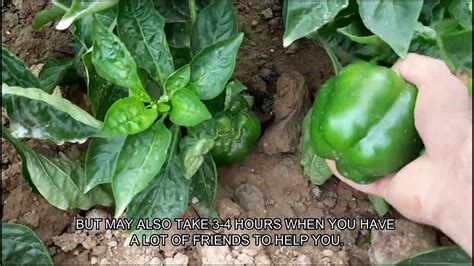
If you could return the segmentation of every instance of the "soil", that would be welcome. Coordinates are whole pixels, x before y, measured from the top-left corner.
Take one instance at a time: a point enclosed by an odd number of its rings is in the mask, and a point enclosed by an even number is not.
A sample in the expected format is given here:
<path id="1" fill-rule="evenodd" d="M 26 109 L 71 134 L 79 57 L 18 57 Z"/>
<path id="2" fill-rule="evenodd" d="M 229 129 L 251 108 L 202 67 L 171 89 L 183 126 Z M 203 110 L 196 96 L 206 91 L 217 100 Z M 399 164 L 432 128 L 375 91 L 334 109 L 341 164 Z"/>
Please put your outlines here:
<path id="1" fill-rule="evenodd" d="M 74 210 L 64 212 L 51 206 L 37 194 L 32 193 L 21 177 L 21 163 L 15 151 L 10 144 L 2 139 L 2 221 L 21 223 L 31 227 L 45 243 L 57 264 L 136 263 L 163 263 L 167 264 L 200 263 L 284 263 L 307 264 L 313 263 L 336 264 L 356 264 L 369 262 L 370 231 L 365 230 L 331 232 L 340 235 L 345 245 L 324 247 L 308 245 L 297 247 L 260 246 L 236 247 L 202 247 L 198 246 L 170 247 L 129 247 L 126 243 L 126 235 L 119 231 L 81 231 L 73 229 L 72 220 L 77 216 L 108 218 L 112 212 L 107 209 L 94 209 L 87 212 Z M 299 123 L 308 108 L 311 95 L 329 77 L 333 74 L 331 62 L 322 48 L 308 40 L 300 40 L 288 48 L 282 48 L 282 35 L 281 2 L 276 0 L 256 1 L 236 0 L 234 6 L 241 31 L 245 32 L 245 40 L 240 50 L 235 76 L 249 88 L 250 93 L 256 96 L 256 110 L 265 128 L 269 131 L 276 124 L 288 118 Z M 287 218 L 296 217 L 321 218 L 340 217 L 355 218 L 376 216 L 366 196 L 333 178 L 320 187 L 311 184 L 309 178 L 303 175 L 300 163 L 300 148 L 284 146 L 273 149 L 270 156 L 267 151 L 268 143 L 263 143 L 263 139 L 243 162 L 232 167 L 219 169 L 219 181 L 215 207 L 223 218 L 249 217 L 256 218 Z M 35 14 L 46 6 L 45 1 L 37 1 L 37 5 L 19 8 L 11 3 L 2 10 L 2 45 L 21 58 L 30 66 L 42 63 L 49 57 L 66 57 L 72 53 L 68 45 L 71 35 L 67 32 L 56 31 L 51 24 L 38 32 L 34 32 L 30 25 Z M 295 103 L 279 99 L 295 88 L 290 84 L 299 84 L 306 90 L 304 104 L 298 104 L 298 112 L 291 112 L 280 118 L 279 111 Z M 28 146 L 52 154 L 63 152 L 79 156 L 84 148 L 72 145 L 57 147 L 45 143 L 28 141 Z M 301 133 L 298 127 L 288 128 L 287 136 L 275 141 L 275 147 L 289 138 L 299 139 Z M 190 208 L 184 217 L 197 217 Z M 290 95 L 295 102 L 302 100 Z M 2 116 L 3 124 L 9 123 Z M 231 231 L 225 233 L 243 233 Z"/>

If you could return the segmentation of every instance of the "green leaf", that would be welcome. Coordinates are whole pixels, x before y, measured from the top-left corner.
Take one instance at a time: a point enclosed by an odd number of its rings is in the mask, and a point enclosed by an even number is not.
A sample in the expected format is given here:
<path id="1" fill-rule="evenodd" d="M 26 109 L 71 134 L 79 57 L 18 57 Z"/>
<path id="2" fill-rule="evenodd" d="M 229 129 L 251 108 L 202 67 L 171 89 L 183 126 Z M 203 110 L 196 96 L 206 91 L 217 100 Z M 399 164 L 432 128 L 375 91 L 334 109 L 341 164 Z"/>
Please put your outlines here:
<path id="1" fill-rule="evenodd" d="M 169 76 L 165 83 L 165 90 L 168 95 L 173 95 L 175 91 L 185 88 L 188 83 L 189 83 L 190 77 L 190 72 L 191 68 L 190 68 L 189 64 L 187 64 L 177 70 Z"/>
<path id="2" fill-rule="evenodd" d="M 224 89 L 235 68 L 237 53 L 243 38 L 243 33 L 239 33 L 228 39 L 217 43 L 204 49 L 197 55 L 193 59 L 191 63 L 191 76 L 190 83 L 195 89 L 200 99 L 209 100 L 218 96 Z"/>
<path id="3" fill-rule="evenodd" d="M 233 80 L 226 85 L 225 91 L 224 110 L 228 110 L 227 109 L 233 98 L 233 96 L 237 95 L 248 89 L 238 80 Z M 247 94 L 243 94 L 244 98 L 247 102 L 249 105 L 249 107 L 252 107 L 254 102 L 253 97 Z"/>
<path id="4" fill-rule="evenodd" d="M 244 91 L 247 90 L 247 87 L 238 80 L 236 79 L 234 79 L 234 80 L 228 83 L 226 87 L 226 92 L 228 92 L 227 95 L 232 96 L 239 94 Z"/>
<path id="5" fill-rule="evenodd" d="M 205 121 L 204 121 L 196 126 L 187 128 L 188 134 L 193 137 L 199 139 L 208 139 L 206 138 L 215 139 L 217 136 L 217 124 L 215 119 L 210 119 Z"/>
<path id="6" fill-rule="evenodd" d="M 192 27 L 191 23 L 166 23 L 165 26 L 165 31 L 167 38 L 168 43 L 170 47 L 179 48 L 189 48 L 190 46 L 190 41 L 191 29 Z"/>
<path id="7" fill-rule="evenodd" d="M 472 9 L 472 0 L 471 1 L 461 0 L 453 0 L 450 5 L 448 9 L 449 13 L 467 30 L 472 30 L 472 10 L 469 9 L 470 4 Z"/>
<path id="8" fill-rule="evenodd" d="M 200 12 L 196 20 L 193 24 L 191 34 L 191 49 L 192 55 L 196 55 L 205 48 L 211 46 L 217 42 L 225 40 L 237 34 L 237 25 L 236 18 L 234 13 L 232 0 L 221 0 L 219 1 L 215 1 Z"/>
<path id="9" fill-rule="evenodd" d="M 190 63 L 192 59 L 190 53 L 190 49 L 185 47 L 186 48 L 176 48 L 170 47 L 170 51 L 172 54 L 175 67 L 176 68 L 180 68 L 184 66 L 185 65 Z"/>
<path id="10" fill-rule="evenodd" d="M 86 193 L 98 185 L 106 183 L 111 183 L 115 170 L 117 161 L 119 154 L 123 147 L 126 139 L 125 137 L 120 138 L 93 138 L 90 143 L 87 152 L 85 164 L 85 182 L 84 193 Z"/>
<path id="11" fill-rule="evenodd" d="M 365 26 L 384 41 L 401 57 L 405 57 L 407 53 L 423 5 L 423 1 L 408 1 L 404 2 L 391 0 L 387 1 L 376 0 L 372 1 L 367 1 L 357 0 L 359 7 L 359 12 Z"/>
<path id="12" fill-rule="evenodd" d="M 152 102 L 157 102 L 160 98 L 164 93 L 164 92 L 158 84 L 150 75 L 147 71 L 141 68 L 138 68 L 138 74 L 143 85 L 148 94 L 151 98 Z"/>
<path id="13" fill-rule="evenodd" d="M 136 195 L 146 188 L 149 183 L 160 171 L 167 157 L 168 148 L 171 142 L 171 133 L 163 123 L 159 122 L 152 127 L 142 133 L 127 137 L 123 147 L 118 158 L 114 175 L 112 179 L 112 186 L 116 204 L 115 217 L 119 217 L 128 205 Z M 168 186 L 164 188 L 170 189 Z"/>
<path id="14" fill-rule="evenodd" d="M 96 13 L 92 15 L 86 16 L 74 22 L 74 28 L 72 31 L 76 38 L 81 42 L 85 49 L 91 48 L 93 44 L 92 33 L 92 26 L 94 22 L 94 17 L 103 25 L 108 28 L 114 24 L 116 20 L 117 14 L 117 9 L 115 5 L 114 7 L 103 10 Z"/>
<path id="15" fill-rule="evenodd" d="M 316 185 L 321 185 L 325 183 L 332 175 L 331 171 L 327 165 L 326 161 L 315 153 L 310 137 L 310 131 L 311 117 L 312 109 L 310 109 L 306 115 L 303 121 L 302 135 L 303 151 L 301 164 L 303 167 L 303 174 L 309 176 L 312 183 Z"/>
<path id="16" fill-rule="evenodd" d="M 94 42 L 92 53 L 92 62 L 95 67 L 95 71 L 103 78 L 115 84 L 129 89 L 133 95 L 144 101 L 151 101 L 150 97 L 147 93 L 140 81 L 137 71 L 137 67 L 135 62 L 130 53 L 120 39 L 99 22 L 95 17 L 92 26 L 92 34 Z"/>
<path id="17" fill-rule="evenodd" d="M 190 180 L 183 176 L 180 169 L 179 162 L 176 157 L 165 164 L 162 170 L 148 185 L 144 190 L 135 197 L 128 207 L 127 212 L 127 216 L 136 220 L 139 219 L 162 219 L 166 218 L 173 219 L 180 216 L 187 208 L 189 200 L 188 190 L 189 191 Z M 142 232 L 148 234 L 152 232 L 148 231 Z"/>
<path id="18" fill-rule="evenodd" d="M 89 99 L 91 103 L 92 111 L 96 118 L 103 121 L 108 110 L 113 103 L 120 99 L 128 96 L 128 91 L 125 89 L 115 85 L 99 76 L 95 70 L 95 68 L 91 61 L 92 53 L 88 52 L 82 56 L 82 61 L 85 68 L 86 74 L 87 91 Z"/>
<path id="19" fill-rule="evenodd" d="M 432 0 L 428 1 L 423 1 L 423 4 L 419 20 L 423 22 L 424 24 L 429 25 L 432 23 L 433 17 L 433 12 L 436 6 L 437 6 L 440 4 L 440 0 Z"/>
<path id="20" fill-rule="evenodd" d="M 436 37 L 437 33 L 433 28 L 426 26 L 419 22 L 418 23 L 414 33 L 413 38 L 410 45 L 409 52 L 425 55 L 435 58 L 441 58 L 440 50 L 438 46 Z"/>
<path id="21" fill-rule="evenodd" d="M 29 69 L 24 62 L 8 51 L 6 48 L 2 47 L 2 83 L 12 86 L 18 86 L 26 88 L 41 88 L 39 80 L 37 79 Z"/>
<path id="22" fill-rule="evenodd" d="M 443 21 L 435 26 L 437 33 L 437 42 L 440 49 L 442 59 L 446 62 L 452 71 L 456 73 L 466 72 L 471 75 L 472 73 L 472 30 L 458 30 L 456 26 L 457 24 L 450 21 Z"/>
<path id="23" fill-rule="evenodd" d="M 343 68 L 342 64 L 339 61 L 337 57 L 335 52 L 332 47 L 330 47 L 327 43 L 323 42 L 322 43 L 323 47 L 328 55 L 332 63 L 334 71 L 334 72 L 337 76 Z"/>
<path id="24" fill-rule="evenodd" d="M 472 265 L 472 259 L 458 246 L 450 246 L 446 247 L 437 247 L 433 249 L 419 253 L 407 259 L 395 263 L 395 265 Z"/>
<path id="25" fill-rule="evenodd" d="M 31 264 L 46 265 L 54 265 L 47 249 L 37 235 L 29 228 L 23 225 L 17 224 L 2 223 L 2 248 L 1 257 L 2 265 L 27 265 Z"/>
<path id="26" fill-rule="evenodd" d="M 375 35 L 366 29 L 362 22 L 358 20 L 356 20 L 347 26 L 338 29 L 336 30 L 349 38 L 353 41 L 358 43 L 371 45 L 376 46 L 382 46 L 387 45 L 376 35 Z"/>
<path id="27" fill-rule="evenodd" d="M 209 119 L 213 116 L 209 112 L 206 107 L 194 92 L 186 88 L 181 89 L 176 91 L 171 97 L 171 104 L 170 119 L 174 124 L 182 126 L 194 126 L 200 123 L 205 120 Z"/>
<path id="28" fill-rule="evenodd" d="M 214 145 L 214 138 L 196 138 L 189 136 L 185 136 L 181 141 L 179 145 L 180 149 L 180 154 L 179 158 L 181 163 L 181 168 L 184 176 L 189 179 L 197 172 L 204 160 L 204 155 L 207 154 Z"/>
<path id="29" fill-rule="evenodd" d="M 38 77 L 40 81 L 41 88 L 48 93 L 52 93 L 56 86 L 60 84 L 63 79 L 65 75 L 73 66 L 73 60 L 70 59 L 60 60 L 53 58 L 49 58 L 46 63 L 42 68 L 40 72 Z"/>
<path id="30" fill-rule="evenodd" d="M 39 30 L 45 25 L 50 22 L 55 20 L 58 18 L 62 17 L 66 12 L 65 10 L 61 8 L 56 6 L 53 6 L 50 8 L 42 11 L 36 15 L 32 22 L 32 26 L 33 30 Z"/>
<path id="31" fill-rule="evenodd" d="M 89 15 L 91 15 L 102 10 L 107 9 L 113 6 L 119 2 L 119 0 L 105 0 L 99 1 L 101 0 L 72 0 L 72 4 L 59 22 L 56 26 L 56 29 L 61 30 L 67 29 L 74 21 Z"/>
<path id="32" fill-rule="evenodd" d="M 384 198 L 378 196 L 372 195 L 368 195 L 368 198 L 374 209 L 380 217 L 384 216 L 389 210 L 390 206 L 384 199 Z"/>
<path id="33" fill-rule="evenodd" d="M 208 154 L 204 156 L 204 161 L 201 166 L 197 172 L 192 178 L 191 186 L 189 192 L 191 200 L 193 206 L 198 212 L 201 217 L 212 217 L 213 210 L 212 206 L 214 202 L 215 197 L 217 188 L 217 172 L 216 167 L 211 155 Z"/>
<path id="34" fill-rule="evenodd" d="M 176 154 L 178 145 L 180 138 L 180 128 L 175 125 L 172 129 L 172 142 L 169 148 L 168 156 L 164 165 L 160 172 L 153 179 L 144 190 L 137 195 L 130 203 L 127 210 L 127 216 L 134 219 L 143 218 L 168 218 L 172 219 L 178 216 L 186 210 L 188 202 L 188 194 L 190 181 L 183 176 L 179 165 L 179 161 Z"/>
<path id="35" fill-rule="evenodd" d="M 119 5 L 117 23 L 118 34 L 121 39 L 132 55 L 136 62 L 140 62 L 140 68 L 144 69 L 150 73 L 151 77 L 155 80 L 163 87 L 166 79 L 174 70 L 173 59 L 169 50 L 164 29 L 164 20 L 161 16 L 155 9 L 151 0 L 145 0 L 141 1 L 121 1 Z"/>
<path id="36" fill-rule="evenodd" d="M 21 143 L 10 136 L 5 128 L 1 133 L 15 148 L 18 153 L 22 155 L 22 164 L 26 165 L 26 169 L 31 180 L 34 186 L 45 199 L 52 205 L 60 209 L 64 210 L 72 208 L 88 209 L 96 205 L 110 206 L 113 203 L 111 197 L 101 187 L 97 187 L 86 194 L 83 194 L 84 189 L 84 169 L 76 162 L 71 161 L 66 158 L 56 158 L 50 159 L 28 148 Z"/>
<path id="37" fill-rule="evenodd" d="M 296 40 L 315 32 L 324 25 L 333 20 L 340 11 L 349 5 L 349 0 L 336 0 L 312 1 L 286 0 L 285 30 L 283 38 L 283 46 L 287 47 Z"/>
<path id="38" fill-rule="evenodd" d="M 102 130 L 101 135 L 111 137 L 136 134 L 143 131 L 150 127 L 158 116 L 158 111 L 154 108 L 147 108 L 140 100 L 135 97 L 128 97 L 119 100 L 112 104 L 112 105 L 107 112 Z"/>
<path id="39" fill-rule="evenodd" d="M 179 22 L 186 22 L 190 21 L 188 1 L 178 0 L 156 0 L 154 2 L 155 6 L 164 17 L 167 23 L 172 22 L 170 23 Z"/>
<path id="40" fill-rule="evenodd" d="M 38 193 L 39 193 L 32 180 L 29 174 L 26 163 L 24 163 L 20 166 L 22 166 L 22 174 L 23 178 L 29 185 L 32 189 L 33 192 Z M 6 128 L 2 126 L 2 137 L 12 144 L 15 147 L 22 147 L 22 143 L 18 140 L 14 138 L 11 134 Z M 26 158 L 24 153 L 20 152 L 18 152 L 18 154 L 22 162 L 26 162 Z"/>
<path id="41" fill-rule="evenodd" d="M 26 89 L 19 87 L 11 87 L 5 84 L 2 87 L 2 94 L 3 98 L 2 105 L 5 108 L 10 119 L 10 128 L 14 136 L 18 138 L 33 138 L 53 141 L 58 144 L 66 142 L 83 142 L 89 137 L 98 134 L 101 127 L 102 123 L 77 106 L 67 100 L 60 97 L 51 95 L 41 90 L 32 88 Z"/>

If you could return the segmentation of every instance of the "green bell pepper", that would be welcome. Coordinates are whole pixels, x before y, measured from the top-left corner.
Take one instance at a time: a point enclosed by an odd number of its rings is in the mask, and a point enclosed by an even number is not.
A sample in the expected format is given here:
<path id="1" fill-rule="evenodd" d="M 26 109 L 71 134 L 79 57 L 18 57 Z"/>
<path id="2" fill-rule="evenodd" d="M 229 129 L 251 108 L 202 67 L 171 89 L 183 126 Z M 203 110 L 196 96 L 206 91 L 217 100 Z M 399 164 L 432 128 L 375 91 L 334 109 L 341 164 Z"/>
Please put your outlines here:
<path id="1" fill-rule="evenodd" d="M 259 119 L 251 109 L 250 105 L 243 95 L 239 94 L 232 97 L 225 111 L 217 115 L 215 119 L 217 126 L 217 135 L 214 146 L 211 150 L 211 154 L 213 158 L 218 165 L 230 165 L 242 161 L 251 150 L 252 146 L 260 136 L 261 132 L 261 128 Z"/>
<path id="2" fill-rule="evenodd" d="M 316 154 L 324 158 L 336 161 L 336 167 L 341 174 L 355 182 L 363 184 L 371 183 L 379 177 L 395 172 L 417 157 L 423 148 L 423 144 L 416 130 L 414 122 L 414 110 L 417 93 L 417 89 L 400 78 L 393 70 L 363 62 L 350 64 L 336 76 L 327 81 L 318 91 L 313 108 L 310 131 L 311 141 L 315 149 Z"/>

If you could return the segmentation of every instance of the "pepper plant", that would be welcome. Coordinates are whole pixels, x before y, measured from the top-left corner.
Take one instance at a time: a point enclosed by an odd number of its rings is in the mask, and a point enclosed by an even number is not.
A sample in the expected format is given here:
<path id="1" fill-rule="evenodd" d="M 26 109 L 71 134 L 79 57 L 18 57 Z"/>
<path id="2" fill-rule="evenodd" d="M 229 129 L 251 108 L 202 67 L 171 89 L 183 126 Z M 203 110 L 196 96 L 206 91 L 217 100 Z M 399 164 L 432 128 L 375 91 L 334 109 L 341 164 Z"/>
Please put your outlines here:
<path id="1" fill-rule="evenodd" d="M 31 73 L 25 64 L 6 49 L 2 47 L 2 86 L 3 106 L 9 118 L 9 129 L 2 128 L 2 136 L 13 144 L 22 159 L 24 177 L 34 191 L 38 192 L 51 204 L 61 209 L 76 208 L 87 209 L 96 205 L 115 206 L 115 216 L 119 217 L 125 212 L 130 218 L 173 218 L 181 214 L 191 202 L 200 215 L 215 215 L 212 208 L 217 182 L 216 162 L 232 153 L 216 144 L 226 142 L 228 146 L 237 141 L 246 145 L 237 159 L 226 161 L 233 163 L 243 159 L 260 134 L 260 124 L 251 110 L 252 98 L 243 91 L 247 88 L 237 80 L 232 80 L 238 50 L 243 40 L 243 33 L 238 32 L 236 19 L 231 0 L 213 1 L 142 0 L 136 1 L 117 0 L 97 1 L 53 1 L 53 7 L 39 14 L 32 23 L 37 30 L 50 21 L 60 18 L 55 27 L 60 30 L 69 29 L 74 36 L 71 45 L 75 53 L 74 58 L 63 60 L 49 59 L 37 77 Z M 49 158 L 25 146 L 19 138 L 32 138 L 54 142 L 59 145 L 68 142 L 87 143 L 87 153 L 81 161 L 73 161 L 65 157 Z M 58 95 L 56 86 L 71 83 L 82 79 L 87 86 L 87 95 L 91 110 L 85 110 Z M 224 125 L 227 134 L 221 134 L 220 118 L 230 112 L 233 100 L 239 98 L 245 99 L 246 114 Z M 232 131 L 252 131 L 252 137 L 243 140 Z"/>

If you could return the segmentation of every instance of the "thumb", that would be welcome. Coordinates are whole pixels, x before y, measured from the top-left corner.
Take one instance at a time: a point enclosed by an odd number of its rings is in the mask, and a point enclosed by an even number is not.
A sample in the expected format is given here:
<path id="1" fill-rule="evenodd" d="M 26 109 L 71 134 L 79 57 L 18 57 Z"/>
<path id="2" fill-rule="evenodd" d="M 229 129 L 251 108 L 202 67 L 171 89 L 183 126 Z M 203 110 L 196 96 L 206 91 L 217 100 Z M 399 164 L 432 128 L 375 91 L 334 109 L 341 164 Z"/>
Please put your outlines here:
<path id="1" fill-rule="evenodd" d="M 378 196 L 385 198 L 386 192 L 389 185 L 392 179 L 392 175 L 386 176 L 387 177 L 382 177 L 373 183 L 369 184 L 358 184 L 343 176 L 338 172 L 335 161 L 330 160 L 326 160 L 329 167 L 335 176 L 345 183 L 357 190 L 370 194 Z"/>

